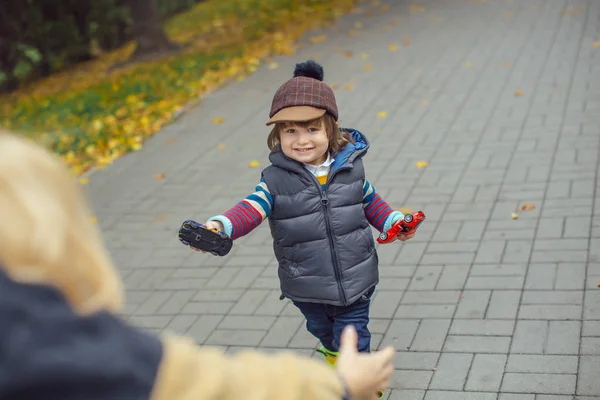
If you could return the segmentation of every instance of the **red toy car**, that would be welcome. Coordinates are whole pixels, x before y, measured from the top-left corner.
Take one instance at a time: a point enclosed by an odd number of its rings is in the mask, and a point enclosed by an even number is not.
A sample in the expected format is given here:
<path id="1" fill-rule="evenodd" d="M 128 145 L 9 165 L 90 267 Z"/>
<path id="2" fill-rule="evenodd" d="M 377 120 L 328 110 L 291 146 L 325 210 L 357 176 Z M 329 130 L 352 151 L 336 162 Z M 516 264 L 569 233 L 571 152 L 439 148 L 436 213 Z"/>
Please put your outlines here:
<path id="1" fill-rule="evenodd" d="M 382 232 L 377 239 L 377 243 L 384 244 L 390 243 L 397 240 L 399 234 L 408 234 L 416 230 L 419 225 L 426 219 L 425 215 L 421 210 L 412 214 L 408 214 L 404 215 L 404 218 L 397 222 L 386 232 Z"/>

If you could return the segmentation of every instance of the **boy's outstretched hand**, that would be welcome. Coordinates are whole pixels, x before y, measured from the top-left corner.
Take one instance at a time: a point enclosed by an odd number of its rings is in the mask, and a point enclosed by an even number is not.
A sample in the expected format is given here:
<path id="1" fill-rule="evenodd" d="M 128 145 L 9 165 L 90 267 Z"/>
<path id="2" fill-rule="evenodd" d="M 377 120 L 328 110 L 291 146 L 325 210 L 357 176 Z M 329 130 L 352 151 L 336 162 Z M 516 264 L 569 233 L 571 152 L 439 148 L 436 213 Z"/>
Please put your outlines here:
<path id="1" fill-rule="evenodd" d="M 408 234 L 399 234 L 398 236 L 398 240 L 403 241 L 409 240 L 415 236 L 416 231 L 414 231 Z"/>
<path id="2" fill-rule="evenodd" d="M 374 400 L 378 398 L 377 393 L 378 390 L 386 390 L 389 386 L 389 380 L 393 374 L 394 368 L 392 361 L 395 351 L 394 347 L 389 346 L 382 350 L 372 353 L 359 353 L 357 350 L 357 334 L 353 326 L 349 325 L 344 330 L 341 337 L 339 353 L 336 364 L 338 372 L 345 381 L 352 400 Z"/>
<path id="3" fill-rule="evenodd" d="M 214 230 L 216 230 L 222 232 L 224 231 L 224 227 L 222 223 L 219 221 L 208 221 L 203 225 L 205 225 L 207 229 Z M 193 250 L 198 251 L 202 251 L 202 253 L 207 253 L 207 252 L 190 246 Z"/>

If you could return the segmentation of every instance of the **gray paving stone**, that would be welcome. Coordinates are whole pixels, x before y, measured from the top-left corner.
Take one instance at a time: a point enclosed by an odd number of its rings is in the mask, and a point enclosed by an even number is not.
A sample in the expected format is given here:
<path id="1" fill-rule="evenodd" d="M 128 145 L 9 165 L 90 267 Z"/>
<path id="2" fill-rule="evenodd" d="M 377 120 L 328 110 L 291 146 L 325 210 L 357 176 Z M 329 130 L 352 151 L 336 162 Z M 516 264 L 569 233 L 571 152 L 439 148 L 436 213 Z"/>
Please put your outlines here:
<path id="1" fill-rule="evenodd" d="M 486 318 L 491 319 L 515 319 L 518 313 L 520 296 L 520 292 L 516 291 L 493 291 L 490 299 L 490 303 L 486 314 Z"/>
<path id="2" fill-rule="evenodd" d="M 540 374 L 506 373 L 502 385 L 501 390 L 507 392 L 529 393 L 552 394 L 571 394 L 575 392 L 576 379 L 576 375 L 556 374 Z"/>
<path id="3" fill-rule="evenodd" d="M 574 356 L 533 355 L 528 355 L 510 354 L 508 360 L 506 367 L 506 372 L 538 373 L 545 374 L 576 374 L 578 366 L 578 358 Z"/>
<path id="4" fill-rule="evenodd" d="M 597 396 L 600 392 L 600 381 L 598 378 L 598 372 L 600 369 L 600 356 L 581 356 L 580 360 L 577 387 L 577 395 L 586 395 Z"/>
<path id="5" fill-rule="evenodd" d="M 505 320 L 494 320 L 472 319 L 454 319 L 450 328 L 449 334 L 456 335 L 470 335 L 493 336 L 512 336 L 515 324 L 515 321 Z"/>
<path id="6" fill-rule="evenodd" d="M 437 364 L 439 357 L 439 352 L 402 351 L 398 350 L 395 355 L 393 363 L 396 369 L 417 370 L 434 370 Z"/>
<path id="7" fill-rule="evenodd" d="M 443 353 L 440 358 L 437 367 L 428 389 L 437 390 L 462 390 L 465 384 L 473 356 L 472 354 Z"/>
<path id="8" fill-rule="evenodd" d="M 434 320 L 422 320 L 420 324 L 414 339 L 410 348 L 413 351 L 441 351 L 443 347 L 450 324 L 451 320 L 439 319 Z"/>
<path id="9" fill-rule="evenodd" d="M 491 296 L 491 291 L 485 291 L 469 290 L 462 293 L 458 307 L 455 314 L 455 318 L 468 318 L 472 319 L 479 318 L 484 318 Z"/>
<path id="10" fill-rule="evenodd" d="M 484 353 L 507 353 L 510 345 L 510 337 L 476 336 L 467 336 L 449 335 L 447 339 L 443 350 L 449 352 L 461 352 Z"/>
<path id="11" fill-rule="evenodd" d="M 463 392 L 441 391 L 435 391 L 431 390 L 426 393 L 425 400 L 495 400 L 497 397 L 497 393 L 470 392 Z"/>
<path id="12" fill-rule="evenodd" d="M 396 389 L 391 391 L 390 395 L 387 400 L 423 400 L 425 394 L 425 390 L 409 390 Z"/>
<path id="13" fill-rule="evenodd" d="M 390 380 L 390 388 L 395 389 L 427 389 L 433 373 L 432 371 L 421 371 L 399 370 L 395 370 Z"/>
<path id="14" fill-rule="evenodd" d="M 464 390 L 472 391 L 493 392 L 499 390 L 504 372 L 507 356 L 503 354 L 475 354 Z"/>

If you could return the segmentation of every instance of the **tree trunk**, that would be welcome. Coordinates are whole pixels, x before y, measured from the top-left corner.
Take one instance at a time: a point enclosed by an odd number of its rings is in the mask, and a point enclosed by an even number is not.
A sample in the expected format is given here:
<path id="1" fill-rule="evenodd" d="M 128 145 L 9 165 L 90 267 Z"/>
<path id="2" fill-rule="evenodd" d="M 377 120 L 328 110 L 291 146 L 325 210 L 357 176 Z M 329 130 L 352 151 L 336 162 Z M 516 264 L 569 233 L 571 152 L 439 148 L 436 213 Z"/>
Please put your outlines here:
<path id="1" fill-rule="evenodd" d="M 137 47 L 133 56 L 136 57 L 173 50 L 179 48 L 176 44 L 170 41 L 166 35 L 162 26 L 162 22 L 154 0 L 124 0 L 130 9 L 131 15 L 133 21 L 132 34 L 137 43 Z"/>

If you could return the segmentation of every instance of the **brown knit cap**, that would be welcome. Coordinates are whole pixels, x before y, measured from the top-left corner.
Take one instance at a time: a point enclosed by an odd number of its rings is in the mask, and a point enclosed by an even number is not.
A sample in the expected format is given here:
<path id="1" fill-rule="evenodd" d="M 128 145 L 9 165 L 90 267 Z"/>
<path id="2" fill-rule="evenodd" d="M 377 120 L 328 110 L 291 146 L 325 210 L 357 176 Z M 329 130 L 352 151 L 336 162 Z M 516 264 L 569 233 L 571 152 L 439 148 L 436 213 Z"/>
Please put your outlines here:
<path id="1" fill-rule="evenodd" d="M 311 59 L 302 63 L 296 64 L 293 78 L 284 83 L 275 93 L 269 115 L 270 119 L 266 125 L 270 125 L 278 122 L 289 121 L 306 121 L 318 118 L 328 112 L 338 121 L 338 111 L 334 93 L 330 86 L 323 82 L 323 67 Z"/>

